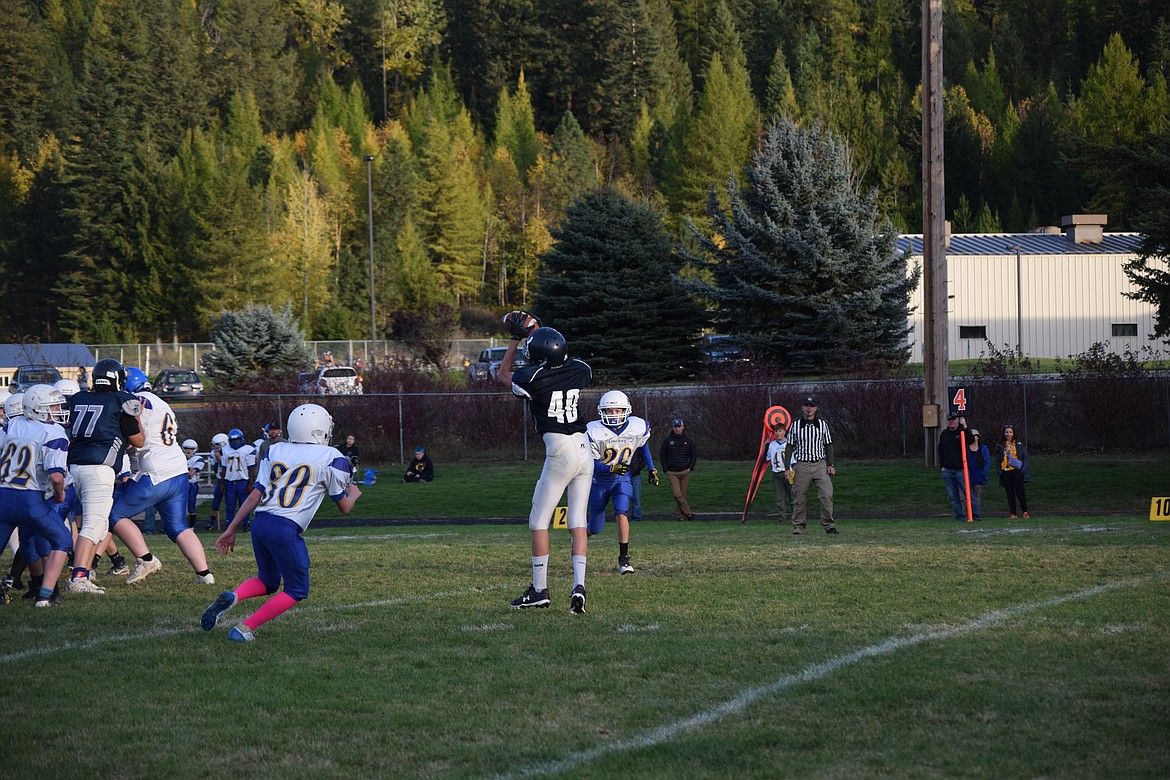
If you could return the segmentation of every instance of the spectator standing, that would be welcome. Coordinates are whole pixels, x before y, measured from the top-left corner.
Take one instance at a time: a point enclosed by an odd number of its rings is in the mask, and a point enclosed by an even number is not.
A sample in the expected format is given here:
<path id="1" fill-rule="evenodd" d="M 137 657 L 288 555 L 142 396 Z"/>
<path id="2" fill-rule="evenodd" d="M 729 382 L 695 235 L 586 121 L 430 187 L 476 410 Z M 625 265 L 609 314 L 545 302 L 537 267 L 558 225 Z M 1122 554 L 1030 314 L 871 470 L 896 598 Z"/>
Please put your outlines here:
<path id="1" fill-rule="evenodd" d="M 413 458 L 407 468 L 402 481 L 409 483 L 428 483 L 434 479 L 434 467 L 432 459 L 427 455 L 425 449 L 422 445 L 418 445 L 415 449 Z"/>
<path id="2" fill-rule="evenodd" d="M 586 362 L 569 356 L 564 336 L 554 328 L 538 327 L 539 322 L 526 312 L 511 312 L 503 318 L 512 337 L 497 372 L 497 381 L 512 388 L 513 394 L 526 400 L 536 429 L 541 435 L 547 452 L 541 475 L 535 487 L 529 519 L 531 539 L 532 582 L 524 594 L 511 602 L 512 608 L 546 608 L 551 602 L 546 580 L 549 555 L 549 529 L 554 511 L 562 495 L 567 494 L 567 524 L 571 541 L 571 557 L 574 583 L 569 606 L 570 613 L 585 613 L 586 599 L 585 581 L 588 542 L 587 513 L 594 461 L 580 405 L 581 391 L 591 382 L 592 370 Z M 526 365 L 513 372 L 513 362 L 520 340 L 525 340 Z"/>
<path id="3" fill-rule="evenodd" d="M 281 425 L 277 422 L 269 422 L 263 428 L 264 438 L 254 445 L 256 448 L 256 464 L 262 461 L 273 443 L 283 440 Z"/>
<path id="4" fill-rule="evenodd" d="M 811 396 L 804 398 L 801 418 L 797 419 L 789 429 L 788 436 L 792 452 L 794 479 L 793 485 L 795 501 L 793 513 L 793 535 L 802 535 L 806 526 L 808 490 L 815 483 L 820 506 L 821 523 L 827 534 L 835 535 L 839 533 L 833 517 L 833 487 L 831 478 L 835 473 L 833 442 L 828 424 L 817 416 L 818 408 L 815 398 Z"/>
<path id="5" fill-rule="evenodd" d="M 360 454 L 354 434 L 350 434 L 345 437 L 345 444 L 337 448 L 349 461 L 352 475 L 357 473 Z"/>
<path id="6" fill-rule="evenodd" d="M 977 521 L 982 519 L 981 512 L 983 491 L 988 481 L 991 458 L 989 449 L 982 441 L 979 431 L 972 428 L 969 433 L 967 465 L 970 485 L 973 518 Z"/>
<path id="7" fill-rule="evenodd" d="M 1031 480 L 1028 462 L 1028 451 L 1026 445 L 1016 438 L 1014 426 L 1009 423 L 1004 426 L 1001 440 L 997 446 L 996 459 L 999 465 L 999 480 L 1006 493 L 1010 512 L 1009 517 L 1014 520 L 1017 516 L 1017 503 L 1024 519 L 1030 519 L 1026 495 L 1025 484 Z"/>
<path id="8" fill-rule="evenodd" d="M 674 418 L 672 422 L 672 430 L 660 447 L 660 463 L 667 474 L 676 506 L 676 521 L 686 520 L 692 521 L 694 516 L 687 498 L 687 489 L 689 477 L 697 462 L 697 448 L 694 442 L 685 431 L 685 424 L 683 418 Z"/>
<path id="9" fill-rule="evenodd" d="M 947 427 L 940 433 L 937 445 L 937 454 L 940 471 L 955 520 L 964 520 L 966 516 L 965 507 L 966 494 L 964 482 L 963 451 L 962 435 L 966 428 L 965 419 L 952 412 L 947 414 Z"/>
<path id="10" fill-rule="evenodd" d="M 783 428 L 777 428 L 774 432 L 774 436 L 768 447 L 766 455 L 771 465 L 776 508 L 781 522 L 791 521 L 793 505 L 792 484 L 795 475 L 791 463 L 792 459 L 787 439 L 787 431 Z"/>

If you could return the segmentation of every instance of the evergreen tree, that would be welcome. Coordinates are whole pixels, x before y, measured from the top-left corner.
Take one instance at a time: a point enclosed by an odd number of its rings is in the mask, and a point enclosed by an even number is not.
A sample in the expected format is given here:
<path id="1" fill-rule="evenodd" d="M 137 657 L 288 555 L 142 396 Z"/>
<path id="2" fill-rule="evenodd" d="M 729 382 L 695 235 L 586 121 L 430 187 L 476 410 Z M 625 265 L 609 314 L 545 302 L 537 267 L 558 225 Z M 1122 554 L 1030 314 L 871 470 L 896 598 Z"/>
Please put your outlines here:
<path id="1" fill-rule="evenodd" d="M 515 93 L 509 94 L 506 89 L 501 90 L 496 113 L 495 146 L 506 148 L 521 180 L 527 184 L 531 170 L 536 163 L 541 151 L 541 145 L 535 127 L 533 109 L 523 70 L 520 71 Z"/>
<path id="2" fill-rule="evenodd" d="M 670 74 L 661 58 L 662 47 L 657 28 L 651 23 L 643 0 L 590 0 L 596 11 L 593 38 L 596 48 L 598 77 L 588 104 L 590 131 L 599 136 L 613 136 L 623 141 L 628 140 L 637 121 L 642 101 L 654 106 L 670 86 Z"/>
<path id="3" fill-rule="evenodd" d="M 779 116 L 794 120 L 799 116 L 799 109 L 790 73 L 786 65 L 782 50 L 778 47 L 775 51 L 768 77 L 764 110 L 765 115 L 771 118 Z"/>
<path id="4" fill-rule="evenodd" d="M 545 323 L 562 331 L 569 343 L 571 352 L 587 360 L 596 373 L 613 382 L 670 380 L 691 372 L 699 360 L 696 342 L 704 322 L 700 307 L 684 293 L 675 275 L 680 268 L 658 215 L 645 204 L 632 202 L 610 187 L 586 195 L 570 207 L 560 228 L 553 232 L 556 243 L 544 254 L 533 306 Z"/>
<path id="5" fill-rule="evenodd" d="M 791 372 L 842 370 L 865 360 L 899 364 L 908 358 L 907 326 L 909 294 L 917 284 L 917 272 L 908 275 L 905 259 L 896 252 L 894 229 L 878 212 L 875 193 L 857 193 L 845 144 L 819 124 L 805 130 L 783 119 L 770 126 L 741 189 L 729 188 L 730 207 L 720 209 L 713 199 L 708 211 L 719 239 L 696 235 L 705 253 L 692 259 L 710 270 L 711 283 L 691 282 L 688 286 L 715 306 L 714 318 L 720 332 L 735 334 L 751 351 Z"/>
<path id="6" fill-rule="evenodd" d="M 464 113 L 451 125 L 443 124 L 436 116 L 426 125 L 424 143 L 416 150 L 421 172 L 419 191 L 426 245 L 445 288 L 452 299 L 457 300 L 478 296 L 480 289 L 480 264 L 488 212 L 481 192 L 477 158 L 469 144 L 470 118 Z M 462 132 L 459 127 L 460 122 L 466 127 Z"/>
<path id="7" fill-rule="evenodd" d="M 696 116 L 688 125 L 679 162 L 668 192 L 674 209 L 679 214 L 701 216 L 708 191 L 714 186 L 722 186 L 729 176 L 736 176 L 750 158 L 754 131 L 758 114 L 745 71 L 733 63 L 725 69 L 721 55 L 717 52 L 713 56 L 704 78 L 705 89 L 700 99 Z"/>
<path id="8" fill-rule="evenodd" d="M 692 72 L 680 54 L 677 31 L 669 0 L 645 0 L 647 22 L 654 27 L 660 48 L 658 60 L 667 80 L 665 87 L 658 93 L 654 101 L 647 101 L 653 116 L 667 127 L 673 126 L 680 116 L 688 116 L 693 108 L 693 83 Z"/>
<path id="9" fill-rule="evenodd" d="M 546 204 L 558 214 L 563 214 L 575 199 L 598 187 L 597 156 L 592 144 L 570 111 L 565 111 L 551 142 L 547 164 L 542 166 L 542 183 L 547 193 Z"/>
<path id="10" fill-rule="evenodd" d="M 223 389 L 247 388 L 263 376 L 275 372 L 296 371 L 311 364 L 312 357 L 305 343 L 305 338 L 292 313 L 291 304 L 275 311 L 269 305 L 250 305 L 240 310 L 221 312 L 211 323 L 210 333 L 214 349 L 206 352 L 202 359 L 204 372 Z"/>
<path id="11" fill-rule="evenodd" d="M 86 79 L 79 107 L 88 118 L 67 154 L 68 215 L 77 228 L 65 266 L 55 283 L 56 294 L 69 298 L 72 305 L 61 313 L 61 331 L 76 340 L 93 340 L 99 330 L 120 339 L 137 338 L 134 320 L 134 285 L 142 264 L 134 227 L 138 205 L 132 195 L 135 172 L 134 92 L 138 85 L 127 79 L 117 31 L 119 22 L 133 23 L 128 14 L 115 11 L 108 27 L 99 6 L 86 52 Z"/>
<path id="12" fill-rule="evenodd" d="M 297 119 L 300 87 L 295 69 L 296 53 L 289 48 L 290 35 L 286 20 L 289 16 L 281 11 L 279 0 L 221 0 L 212 19 L 211 48 L 213 103 L 225 112 L 234 95 L 249 93 L 254 96 L 266 130 L 285 132 L 294 128 Z"/>
<path id="13" fill-rule="evenodd" d="M 43 130 L 48 109 L 46 90 L 49 73 L 49 65 L 45 58 L 49 37 L 41 24 L 31 3 L 24 0 L 6 0 L 2 3 L 4 24 L 0 26 L 0 107 L 0 152 L 5 153 L 16 151 L 24 160 L 29 160 L 36 149 L 38 139 Z"/>

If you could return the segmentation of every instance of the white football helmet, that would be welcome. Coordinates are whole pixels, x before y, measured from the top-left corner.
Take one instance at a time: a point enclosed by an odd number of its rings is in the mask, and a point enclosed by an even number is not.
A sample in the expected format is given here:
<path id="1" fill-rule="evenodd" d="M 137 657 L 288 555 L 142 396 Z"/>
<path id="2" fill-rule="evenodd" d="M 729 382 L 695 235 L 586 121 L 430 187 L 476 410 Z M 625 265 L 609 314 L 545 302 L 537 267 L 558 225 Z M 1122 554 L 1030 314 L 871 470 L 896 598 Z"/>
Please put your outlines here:
<path id="1" fill-rule="evenodd" d="M 80 392 L 80 385 L 76 380 L 63 378 L 54 383 L 54 386 L 62 395 L 67 397 Z"/>
<path id="2" fill-rule="evenodd" d="M 304 404 L 294 409 L 290 415 L 287 428 L 289 441 L 296 443 L 307 443 L 323 445 L 330 445 L 334 424 L 331 416 L 326 409 L 316 404 Z"/>
<path id="3" fill-rule="evenodd" d="M 228 445 L 229 441 L 228 437 L 226 433 L 216 433 L 211 440 L 212 449 L 219 450 Z"/>
<path id="4" fill-rule="evenodd" d="M 632 407 L 628 398 L 625 393 L 616 390 L 605 393 L 599 403 L 598 410 L 602 423 L 608 427 L 622 427 L 632 412 Z"/>
<path id="5" fill-rule="evenodd" d="M 3 405 L 11 395 L 11 394 L 8 390 L 0 388 L 0 423 L 3 423 L 7 419 L 3 411 Z"/>
<path id="6" fill-rule="evenodd" d="M 69 412 L 65 405 L 65 399 L 61 392 L 51 385 L 43 384 L 37 384 L 29 388 L 23 395 L 23 412 L 27 418 L 45 423 L 55 423 L 64 424 L 68 422 Z"/>
<path id="7" fill-rule="evenodd" d="M 187 439 L 181 443 L 181 449 L 189 456 L 197 450 L 198 446 L 196 441 L 192 439 Z"/>
<path id="8" fill-rule="evenodd" d="M 4 402 L 4 415 L 7 420 L 11 420 L 24 415 L 23 406 L 23 401 L 24 393 L 10 394 Z"/>

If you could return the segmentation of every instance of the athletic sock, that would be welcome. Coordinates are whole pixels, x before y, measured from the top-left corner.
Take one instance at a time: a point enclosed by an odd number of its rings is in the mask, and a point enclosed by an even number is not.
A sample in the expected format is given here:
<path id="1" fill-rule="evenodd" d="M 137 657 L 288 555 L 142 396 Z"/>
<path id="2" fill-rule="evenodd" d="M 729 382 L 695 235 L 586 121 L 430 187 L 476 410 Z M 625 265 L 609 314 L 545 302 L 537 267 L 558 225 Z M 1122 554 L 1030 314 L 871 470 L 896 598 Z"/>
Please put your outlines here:
<path id="1" fill-rule="evenodd" d="M 53 594 L 53 589 L 49 587 L 41 587 L 38 592 L 38 600 L 50 600 Z"/>
<path id="2" fill-rule="evenodd" d="M 258 578 L 251 578 L 241 583 L 234 591 L 235 594 L 239 600 L 244 600 L 255 597 L 267 595 L 268 591 L 262 580 Z"/>
<path id="3" fill-rule="evenodd" d="M 547 589 L 547 565 L 549 558 L 548 554 L 541 556 L 532 556 L 532 569 L 533 573 L 532 578 L 533 588 L 538 592 Z"/>
<path id="4" fill-rule="evenodd" d="M 580 586 L 584 587 L 586 568 L 586 555 L 572 555 L 572 564 L 574 579 L 574 586 Z"/>
<path id="5" fill-rule="evenodd" d="M 619 557 L 627 557 L 629 553 L 628 552 L 629 542 L 625 543 L 619 543 Z"/>
<path id="6" fill-rule="evenodd" d="M 71 579 L 83 579 L 89 576 L 89 570 L 84 568 L 76 567 L 72 571 Z"/>
<path id="7" fill-rule="evenodd" d="M 153 555 L 149 551 L 142 556 L 141 560 L 146 562 L 153 561 Z"/>
<path id="8" fill-rule="evenodd" d="M 196 571 L 196 575 L 202 577 L 207 575 L 210 573 L 210 569 L 205 569 L 201 571 Z"/>
<path id="9" fill-rule="evenodd" d="M 281 592 L 276 594 L 263 605 L 252 615 L 243 621 L 247 627 L 254 630 L 265 623 L 279 616 L 296 604 L 297 600 L 285 593 Z"/>

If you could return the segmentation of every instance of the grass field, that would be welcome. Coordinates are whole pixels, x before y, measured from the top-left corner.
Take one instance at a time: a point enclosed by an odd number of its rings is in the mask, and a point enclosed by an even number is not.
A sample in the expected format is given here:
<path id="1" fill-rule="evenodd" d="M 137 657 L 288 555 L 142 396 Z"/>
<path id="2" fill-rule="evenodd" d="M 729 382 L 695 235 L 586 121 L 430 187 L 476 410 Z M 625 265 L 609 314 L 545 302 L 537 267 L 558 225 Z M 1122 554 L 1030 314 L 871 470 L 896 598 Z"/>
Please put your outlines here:
<path id="1" fill-rule="evenodd" d="M 527 777 L 796 778 L 943 777 L 1166 778 L 1170 770 L 1170 524 L 1147 521 L 1151 496 L 1170 496 L 1170 454 L 1033 459 L 1032 521 L 1008 521 L 1002 491 L 989 485 L 986 522 L 951 522 L 938 472 L 909 461 L 843 462 L 836 484 L 840 537 L 825 536 L 815 525 L 799 540 L 768 516 L 772 494 L 766 481 L 744 527 L 738 521 L 751 463 L 701 462 L 690 488 L 700 521 L 634 523 L 631 551 L 638 573 L 619 576 L 613 528 L 591 541 L 587 615 L 567 614 L 570 579 L 567 533 L 554 531 L 550 567 L 553 608 L 519 613 L 507 607 L 531 575 L 525 516 L 540 463 L 439 466 L 435 484 L 403 486 L 391 464 L 350 515 L 370 527 L 345 527 L 328 501 L 306 536 L 313 559 L 311 599 L 259 630 L 255 644 L 229 644 L 226 630 L 262 603 L 243 602 L 212 633 L 199 630 L 198 617 L 220 588 L 197 587 L 176 548 L 163 540 L 152 543 L 166 568 L 133 588 L 106 576 L 107 596 L 68 598 L 59 610 L 31 610 L 24 601 L 0 608 L 0 702 L 15 718 L 0 736 L 3 775 L 12 779 L 95 773 L 125 777 Z M 220 586 L 229 588 L 255 572 L 247 535 L 239 551 L 210 558 Z M 645 490 L 646 516 L 667 521 L 674 507 L 665 484 Z"/>
<path id="2" fill-rule="evenodd" d="M 514 612 L 507 603 L 524 589 L 530 572 L 526 529 L 489 524 L 354 529 L 315 524 L 306 536 L 314 563 L 311 599 L 258 630 L 255 644 L 229 644 L 225 631 L 261 603 L 244 601 L 211 632 L 200 631 L 197 618 L 219 588 L 196 587 L 173 546 L 156 547 L 168 565 L 141 585 L 126 586 L 106 576 L 106 597 L 71 597 L 57 610 L 0 607 L 0 698 L 11 720 L 0 736 L 4 777 L 382 777 L 931 778 L 1164 778 L 1170 775 L 1170 525 L 1135 515 L 1098 518 L 1049 516 L 1029 523 L 875 520 L 848 522 L 838 538 L 814 532 L 796 540 L 774 522 L 636 523 L 631 547 L 637 574 L 616 575 L 616 544 L 611 527 L 591 543 L 588 614 L 567 614 L 570 581 L 566 533 L 554 534 L 550 567 L 553 608 Z M 221 585 L 229 587 L 255 571 L 245 536 L 241 551 L 212 562 Z"/>

